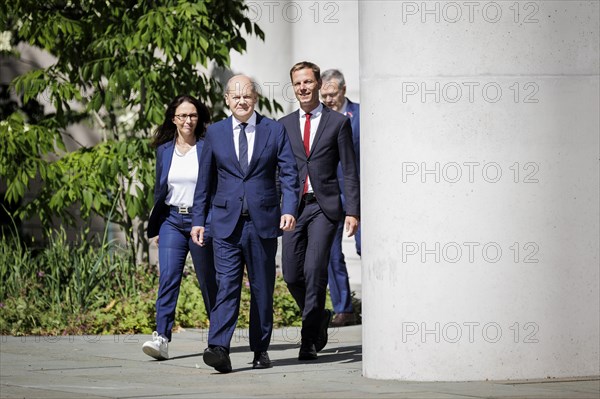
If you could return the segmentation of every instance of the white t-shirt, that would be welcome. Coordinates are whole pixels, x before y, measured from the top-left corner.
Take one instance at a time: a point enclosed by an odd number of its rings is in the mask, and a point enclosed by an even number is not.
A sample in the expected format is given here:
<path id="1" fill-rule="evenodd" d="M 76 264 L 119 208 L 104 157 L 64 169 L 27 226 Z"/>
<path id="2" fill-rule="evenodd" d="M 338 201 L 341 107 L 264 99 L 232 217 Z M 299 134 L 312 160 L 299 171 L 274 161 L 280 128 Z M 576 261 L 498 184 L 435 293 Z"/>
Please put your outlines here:
<path id="1" fill-rule="evenodd" d="M 198 175 L 199 166 L 196 145 L 194 145 L 187 153 L 183 154 L 179 153 L 175 147 L 167 181 L 168 185 L 168 193 L 165 201 L 167 205 L 186 207 L 191 207 L 193 204 L 194 193 Z"/>

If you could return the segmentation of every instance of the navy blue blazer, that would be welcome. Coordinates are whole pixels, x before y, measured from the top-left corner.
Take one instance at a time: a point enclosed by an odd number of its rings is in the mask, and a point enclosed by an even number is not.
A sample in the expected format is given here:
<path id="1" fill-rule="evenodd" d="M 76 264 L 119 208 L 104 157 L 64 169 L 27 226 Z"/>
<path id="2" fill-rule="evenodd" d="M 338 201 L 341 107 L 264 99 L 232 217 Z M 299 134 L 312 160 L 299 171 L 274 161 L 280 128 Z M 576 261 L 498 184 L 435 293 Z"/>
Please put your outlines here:
<path id="1" fill-rule="evenodd" d="M 356 158 L 357 172 L 360 178 L 360 105 L 351 101 L 347 99 L 348 103 L 346 109 L 346 116 L 350 119 L 352 131 L 352 140 Z M 338 173 L 337 171 L 341 192 L 342 190 L 342 203 L 345 209 L 344 183 L 342 170 L 341 163 L 338 167 Z"/>
<path id="2" fill-rule="evenodd" d="M 347 115 L 350 119 L 352 131 L 352 135 L 353 145 L 355 153 L 356 158 L 357 170 L 358 175 L 360 176 L 360 105 L 351 101 L 347 99 L 348 103 L 346 109 Z"/>
<path id="3" fill-rule="evenodd" d="M 231 235 L 240 217 L 243 197 L 246 196 L 249 214 L 260 237 L 265 238 L 275 238 L 283 233 L 279 228 L 281 214 L 289 214 L 296 217 L 300 189 L 295 159 L 285 130 L 282 124 L 257 113 L 256 128 L 253 153 L 245 176 L 242 171 L 234 148 L 232 117 L 210 125 L 207 131 L 204 146 L 200 160 L 200 172 L 194 198 L 194 203 L 192 220 L 193 226 L 205 226 L 207 214 L 210 208 L 212 215 L 211 226 L 213 237 L 225 239 Z M 278 169 L 282 199 L 278 194 L 276 181 Z M 210 176 L 217 176 L 215 183 L 211 185 Z"/>
<path id="4" fill-rule="evenodd" d="M 354 152 L 350 119 L 342 114 L 323 106 L 323 110 L 316 134 L 308 156 L 306 154 L 300 129 L 299 114 L 298 110 L 280 119 L 287 131 L 295 155 L 300 177 L 300 183 L 303 185 L 307 175 L 309 175 L 312 187 L 320 207 L 325 215 L 332 220 L 341 221 L 345 213 L 341 201 L 341 192 L 337 175 L 338 163 L 341 163 L 344 180 L 346 201 L 345 208 L 348 215 L 360 217 L 360 191 L 355 152 Z"/>
<path id="5" fill-rule="evenodd" d="M 156 180 L 154 191 L 154 206 L 151 212 L 148 223 L 147 232 L 148 238 L 152 238 L 158 235 L 161 225 L 167 217 L 170 211 L 169 207 L 165 203 L 168 192 L 168 186 L 167 181 L 175 146 L 175 140 L 162 144 L 157 148 L 156 163 Z M 201 155 L 204 141 L 199 139 L 196 144 L 196 149 L 199 161 Z"/>

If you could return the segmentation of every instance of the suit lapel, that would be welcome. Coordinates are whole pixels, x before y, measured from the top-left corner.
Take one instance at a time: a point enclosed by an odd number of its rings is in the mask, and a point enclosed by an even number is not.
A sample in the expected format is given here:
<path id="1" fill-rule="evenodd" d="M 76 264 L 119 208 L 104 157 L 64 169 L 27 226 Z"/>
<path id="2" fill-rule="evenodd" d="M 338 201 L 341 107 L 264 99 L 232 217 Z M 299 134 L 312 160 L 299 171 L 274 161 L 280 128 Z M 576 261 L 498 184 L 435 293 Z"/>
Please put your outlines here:
<path id="1" fill-rule="evenodd" d="M 198 140 L 196 143 L 196 148 L 198 160 L 199 163 L 203 146 L 203 140 Z"/>
<path id="2" fill-rule="evenodd" d="M 354 115 L 356 112 L 356 107 L 354 103 L 349 100 L 348 99 L 348 103 L 346 111 L 348 117 L 352 119 L 355 115 Z"/>
<path id="3" fill-rule="evenodd" d="M 175 140 L 169 142 L 165 149 L 163 153 L 162 171 L 161 176 L 161 187 L 166 187 L 167 183 L 168 176 L 172 161 L 175 145 Z"/>
<path id="4" fill-rule="evenodd" d="M 223 133 L 224 147 L 227 152 L 226 154 L 230 161 L 233 166 L 234 164 L 236 169 L 242 177 L 244 176 L 243 172 L 239 163 L 239 160 L 235 150 L 233 131 L 233 117 L 231 116 L 225 120 L 225 124 Z"/>
<path id="5" fill-rule="evenodd" d="M 294 154 L 302 154 L 305 159 L 307 158 L 305 151 L 302 137 L 302 133 L 300 130 L 299 113 L 299 109 L 292 114 L 293 115 L 292 119 L 293 123 L 291 123 L 291 128 L 288 132 L 288 136 L 290 140 Z"/>
<path id="6" fill-rule="evenodd" d="M 316 147 L 317 147 L 319 140 L 323 134 L 324 131 L 326 127 L 327 121 L 328 123 L 330 109 L 325 106 L 323 106 L 323 108 L 316 134 L 310 149 L 310 153 L 311 155 Z M 310 154 L 309 157 L 310 159 Z"/>
<path id="7" fill-rule="evenodd" d="M 252 172 L 256 165 L 261 155 L 265 148 L 269 138 L 271 132 L 270 131 L 263 122 L 263 116 L 257 113 L 256 116 L 256 120 L 253 154 L 249 164 L 248 171 L 248 175 Z"/>

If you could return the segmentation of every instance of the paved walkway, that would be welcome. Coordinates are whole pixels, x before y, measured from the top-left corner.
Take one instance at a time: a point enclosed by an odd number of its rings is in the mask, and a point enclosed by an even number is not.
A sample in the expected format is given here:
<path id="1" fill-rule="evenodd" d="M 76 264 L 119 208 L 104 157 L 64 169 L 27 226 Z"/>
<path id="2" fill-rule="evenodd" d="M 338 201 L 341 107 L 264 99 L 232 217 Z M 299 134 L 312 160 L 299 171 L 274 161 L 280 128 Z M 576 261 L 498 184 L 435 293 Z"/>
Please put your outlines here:
<path id="1" fill-rule="evenodd" d="M 169 348 L 171 360 L 158 362 L 144 355 L 141 349 L 142 343 L 151 337 L 142 335 L 126 336 L 16 337 L 0 336 L 0 398 L 175 398 L 179 399 L 194 398 L 414 398 L 422 399 L 497 398 L 551 398 L 600 399 L 600 379 L 596 377 L 577 379 L 526 381 L 466 382 L 408 382 L 373 380 L 362 376 L 361 325 L 329 330 L 329 343 L 314 362 L 297 361 L 299 334 L 299 328 L 275 329 L 270 352 L 275 367 L 264 370 L 252 370 L 251 365 L 252 356 L 248 347 L 247 330 L 237 330 L 233 340 L 231 358 L 234 372 L 224 375 L 217 373 L 202 362 L 202 352 L 207 343 L 207 330 L 191 329 L 175 334 Z M 360 259 L 355 253 L 353 240 L 345 238 L 343 242 L 352 290 L 361 298 L 361 274 Z"/>
<path id="2" fill-rule="evenodd" d="M 275 330 L 270 353 L 275 367 L 264 370 L 252 370 L 246 330 L 236 330 L 231 356 L 234 372 L 220 375 L 203 363 L 201 353 L 206 345 L 206 330 L 189 330 L 175 334 L 169 348 L 171 360 L 157 362 L 143 354 L 140 346 L 149 336 L 140 335 L 128 336 L 22 337 L 0 337 L 0 398 L 7 398 L 273 398 L 472 398 L 581 398 L 598 399 L 600 395 L 600 380 L 592 378 L 577 380 L 566 380 L 430 383 L 373 380 L 362 377 L 361 325 L 330 330 L 330 342 L 315 362 L 301 362 L 297 361 L 299 329 L 293 328 Z"/>

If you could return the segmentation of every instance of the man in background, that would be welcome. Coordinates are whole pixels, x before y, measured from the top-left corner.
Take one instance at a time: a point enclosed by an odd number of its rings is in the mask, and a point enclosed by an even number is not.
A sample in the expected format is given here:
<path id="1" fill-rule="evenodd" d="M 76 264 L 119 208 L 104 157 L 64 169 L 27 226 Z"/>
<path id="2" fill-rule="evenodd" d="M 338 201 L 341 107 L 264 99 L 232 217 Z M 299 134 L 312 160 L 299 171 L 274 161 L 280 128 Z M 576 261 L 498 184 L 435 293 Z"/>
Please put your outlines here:
<path id="1" fill-rule="evenodd" d="M 342 248 L 342 240 L 344 223 L 339 221 L 332 246 L 328 268 L 328 284 L 335 315 L 330 325 L 334 327 L 341 327 L 356 324 L 347 268 Z M 352 138 L 356 159 L 356 165 L 357 171 L 360 177 L 360 107 L 358 103 L 354 103 L 346 97 L 346 85 L 344 76 L 338 69 L 330 69 L 322 72 L 321 77 L 323 83 L 320 92 L 323 103 L 328 107 L 346 116 L 350 119 L 352 130 Z M 340 165 L 338 165 L 338 178 L 342 195 L 342 204 L 345 209 L 345 202 L 343 174 Z M 356 254 L 361 255 L 360 227 L 355 237 Z"/>

